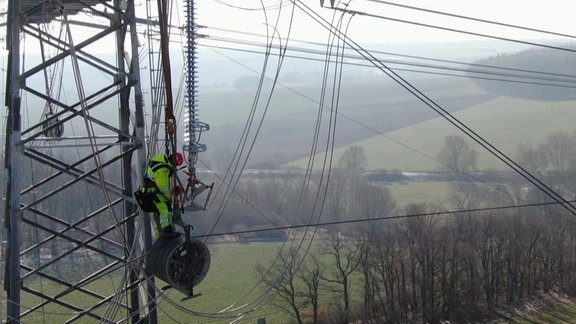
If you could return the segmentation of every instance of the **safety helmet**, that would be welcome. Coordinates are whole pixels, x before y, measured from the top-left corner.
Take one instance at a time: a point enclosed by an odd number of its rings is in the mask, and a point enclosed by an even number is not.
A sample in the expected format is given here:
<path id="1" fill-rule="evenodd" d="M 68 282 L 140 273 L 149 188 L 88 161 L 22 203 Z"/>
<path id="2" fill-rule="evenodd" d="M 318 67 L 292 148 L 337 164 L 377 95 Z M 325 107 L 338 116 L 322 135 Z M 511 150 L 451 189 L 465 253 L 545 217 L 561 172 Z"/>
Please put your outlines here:
<path id="1" fill-rule="evenodd" d="M 176 152 L 176 156 L 175 161 L 176 159 L 176 165 L 179 166 L 183 164 L 184 162 L 184 155 L 180 152 Z"/>
<path id="2" fill-rule="evenodd" d="M 182 153 L 178 152 L 174 154 L 170 156 L 166 154 L 160 154 L 155 156 L 150 160 L 160 162 L 168 165 L 172 167 L 174 167 L 174 161 L 178 167 L 184 163 L 184 156 Z"/>

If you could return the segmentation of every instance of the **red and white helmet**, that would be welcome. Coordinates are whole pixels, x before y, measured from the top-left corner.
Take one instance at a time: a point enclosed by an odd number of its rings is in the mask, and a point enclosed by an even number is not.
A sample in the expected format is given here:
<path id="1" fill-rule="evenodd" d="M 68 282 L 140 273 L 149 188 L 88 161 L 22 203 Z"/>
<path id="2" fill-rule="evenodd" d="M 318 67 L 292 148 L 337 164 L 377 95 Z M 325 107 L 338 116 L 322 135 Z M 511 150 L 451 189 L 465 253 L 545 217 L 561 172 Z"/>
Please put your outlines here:
<path id="1" fill-rule="evenodd" d="M 185 159 L 184 160 L 184 155 L 180 152 L 176 152 L 175 161 L 177 166 L 179 166 L 183 164 Z"/>

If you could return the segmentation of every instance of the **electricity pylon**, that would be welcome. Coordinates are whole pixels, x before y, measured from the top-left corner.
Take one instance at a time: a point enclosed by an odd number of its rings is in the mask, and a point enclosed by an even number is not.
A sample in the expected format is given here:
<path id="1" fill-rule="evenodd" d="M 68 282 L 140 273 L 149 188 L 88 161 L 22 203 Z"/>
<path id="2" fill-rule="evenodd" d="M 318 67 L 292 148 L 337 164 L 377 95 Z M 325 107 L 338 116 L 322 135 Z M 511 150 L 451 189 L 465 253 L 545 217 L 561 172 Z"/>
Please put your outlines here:
<path id="1" fill-rule="evenodd" d="M 156 323 L 154 282 L 144 259 L 151 246 L 150 220 L 139 214 L 132 194 L 144 171 L 146 163 L 144 109 L 140 78 L 139 52 L 134 0 L 95 1 L 36 1 L 8 0 L 7 20 L 9 57 L 8 61 L 6 105 L 8 112 L 5 165 L 7 173 L 5 224 L 7 234 L 4 285 L 7 295 L 7 322 L 68 322 L 89 319 L 105 322 L 138 322 L 145 318 L 147 323 Z M 104 50 L 114 53 L 110 55 L 98 54 Z"/>

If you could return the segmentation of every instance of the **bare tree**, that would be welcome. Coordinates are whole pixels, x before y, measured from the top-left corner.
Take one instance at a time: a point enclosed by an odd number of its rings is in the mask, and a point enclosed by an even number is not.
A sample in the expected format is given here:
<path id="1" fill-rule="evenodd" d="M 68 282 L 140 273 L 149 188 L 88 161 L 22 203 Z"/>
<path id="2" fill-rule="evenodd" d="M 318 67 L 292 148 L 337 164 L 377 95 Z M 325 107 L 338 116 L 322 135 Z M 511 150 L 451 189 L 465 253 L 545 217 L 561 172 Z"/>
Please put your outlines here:
<path id="1" fill-rule="evenodd" d="M 547 159 L 546 154 L 543 150 L 534 148 L 529 144 L 525 143 L 521 143 L 518 147 L 517 153 L 516 155 L 519 163 L 529 170 L 541 170 L 545 169 L 548 163 Z"/>
<path id="2" fill-rule="evenodd" d="M 298 276 L 305 284 L 307 289 L 306 293 L 301 294 L 308 299 L 308 302 L 312 307 L 313 324 L 318 323 L 319 317 L 319 300 L 320 282 L 322 271 L 319 261 L 314 257 L 312 257 L 308 260 L 311 260 L 311 264 L 307 263 L 304 267 L 299 273 Z"/>
<path id="3" fill-rule="evenodd" d="M 351 220 L 361 218 L 377 218 L 389 215 L 396 206 L 396 204 L 388 188 L 384 186 L 378 186 L 374 185 L 368 181 L 361 175 L 349 171 L 344 173 L 339 173 L 331 177 L 330 184 L 324 204 L 324 214 L 335 220 Z M 361 226 L 370 226 L 365 224 L 351 224 L 340 226 L 340 231 L 356 231 Z"/>
<path id="4" fill-rule="evenodd" d="M 439 153 L 438 158 L 443 164 L 446 170 L 459 172 L 469 172 L 477 170 L 477 152 L 469 146 L 468 142 L 460 135 L 450 135 L 445 137 L 444 144 Z"/>
<path id="5" fill-rule="evenodd" d="M 447 199 L 449 206 L 459 210 L 466 210 L 475 209 L 482 205 L 482 204 L 486 203 L 486 199 L 491 192 L 485 186 L 479 185 L 475 183 L 459 183 L 457 182 L 450 185 L 450 193 Z"/>
<path id="6" fill-rule="evenodd" d="M 567 133 L 563 132 L 557 132 L 547 136 L 545 142 L 540 145 L 540 148 L 547 158 L 553 171 L 566 171 L 573 168 L 573 162 L 576 156 L 576 145 L 573 140 L 575 136 L 571 136 Z"/>
<path id="7" fill-rule="evenodd" d="M 327 255 L 334 257 L 334 270 L 330 272 L 329 276 L 323 276 L 322 279 L 339 287 L 338 291 L 341 295 L 343 303 L 339 320 L 343 323 L 349 323 L 350 311 L 351 304 L 350 299 L 351 276 L 360 265 L 360 245 L 354 240 L 345 237 L 339 232 L 334 229 L 331 233 L 331 239 L 327 241 L 323 251 Z"/>
<path id="8" fill-rule="evenodd" d="M 295 278 L 297 278 L 297 272 L 300 265 L 300 259 L 296 248 L 284 253 L 280 253 L 276 261 L 268 268 L 258 264 L 256 270 L 260 276 L 262 282 L 275 291 L 280 301 L 274 305 L 289 314 L 300 324 L 304 323 L 303 322 L 301 311 L 306 305 L 307 301 L 300 297 L 301 295 L 296 288 Z"/>
<path id="9" fill-rule="evenodd" d="M 367 158 L 364 150 L 361 146 L 357 145 L 352 145 L 347 148 L 337 162 L 337 166 L 342 169 L 349 170 L 364 170 L 367 164 Z"/>
<path id="10" fill-rule="evenodd" d="M 420 312 L 424 322 L 436 322 L 441 312 L 440 305 L 440 298 L 437 297 L 441 292 L 439 282 L 442 282 L 438 277 L 440 273 L 441 259 L 442 255 L 439 242 L 444 239 L 436 220 L 431 218 L 417 217 L 405 218 L 399 228 L 407 243 L 413 262 L 410 266 L 410 277 L 413 285 L 412 290 L 412 306 Z M 441 210 L 438 206 L 432 204 L 418 203 L 407 204 L 405 208 L 407 215 L 420 215 L 432 212 L 437 212 Z"/>
<path id="11" fill-rule="evenodd" d="M 368 247 L 364 247 L 362 258 L 362 268 L 365 278 L 365 290 L 370 292 L 365 294 L 366 322 L 378 318 L 388 323 L 408 322 L 409 305 L 408 300 L 407 274 L 405 270 L 412 261 L 407 252 L 400 242 L 398 223 L 390 225 L 385 225 L 374 228 L 369 237 Z"/>

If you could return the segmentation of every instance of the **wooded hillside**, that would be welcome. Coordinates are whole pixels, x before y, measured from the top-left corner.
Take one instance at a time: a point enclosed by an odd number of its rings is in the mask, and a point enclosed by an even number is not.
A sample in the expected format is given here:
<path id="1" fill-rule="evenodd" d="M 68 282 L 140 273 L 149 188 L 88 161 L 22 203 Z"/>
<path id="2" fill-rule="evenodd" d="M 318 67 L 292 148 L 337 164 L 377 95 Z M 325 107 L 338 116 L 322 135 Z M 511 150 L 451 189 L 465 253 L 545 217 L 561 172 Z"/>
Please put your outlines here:
<path id="1" fill-rule="evenodd" d="M 512 54 L 501 54 L 478 61 L 471 65 L 468 72 L 469 76 L 476 75 L 475 82 L 484 89 L 496 94 L 534 100 L 559 101 L 576 99 L 575 83 L 576 79 L 576 56 L 574 52 L 576 44 L 561 46 L 567 50 L 560 51 L 554 48 L 534 48 Z M 497 70 L 485 67 L 492 67 L 503 68 L 504 70 Z M 478 78 L 480 69 L 486 71 Z"/>

